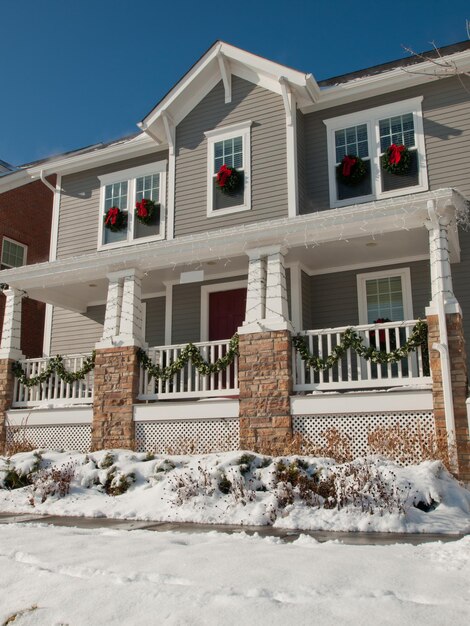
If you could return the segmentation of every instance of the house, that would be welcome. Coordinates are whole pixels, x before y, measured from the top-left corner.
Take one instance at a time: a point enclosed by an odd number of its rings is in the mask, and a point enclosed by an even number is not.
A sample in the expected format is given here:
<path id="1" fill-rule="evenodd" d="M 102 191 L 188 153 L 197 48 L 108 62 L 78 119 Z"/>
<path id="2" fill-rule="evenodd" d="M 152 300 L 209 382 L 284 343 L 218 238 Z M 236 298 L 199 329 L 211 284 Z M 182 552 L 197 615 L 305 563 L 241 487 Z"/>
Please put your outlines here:
<path id="1" fill-rule="evenodd" d="M 40 181 L 32 182 L 25 169 L 12 166 L 4 161 L 0 161 L 0 266 L 1 270 L 48 261 L 50 246 L 53 192 Z M 46 306 L 44 302 L 25 297 L 23 309 L 21 333 L 21 352 L 28 357 L 42 357 L 45 313 Z M 5 304 L 5 296 L 0 292 L 0 337 L 1 339 Z"/>
<path id="2" fill-rule="evenodd" d="M 465 480 L 470 479 L 467 403 L 467 359 L 464 340 L 470 335 L 470 317 L 461 315 L 470 305 L 469 180 L 467 162 L 470 151 L 470 42 L 440 49 L 454 71 L 437 76 L 431 53 L 319 82 L 313 76 L 264 59 L 223 42 L 216 42 L 144 118 L 136 135 L 31 165 L 25 169 L 32 180 L 57 176 L 49 262 L 0 271 L 0 280 L 9 286 L 0 359 L 4 411 L 12 431 L 25 422 L 29 439 L 39 444 L 81 448 L 116 446 L 163 450 L 179 440 L 189 439 L 208 450 L 232 446 L 263 449 L 297 432 L 317 440 L 327 428 L 339 428 L 352 436 L 355 453 L 363 451 L 369 430 L 398 423 L 410 432 L 446 433 L 453 469 Z M 23 293 L 49 305 L 46 359 L 23 359 L 18 336 Z"/>

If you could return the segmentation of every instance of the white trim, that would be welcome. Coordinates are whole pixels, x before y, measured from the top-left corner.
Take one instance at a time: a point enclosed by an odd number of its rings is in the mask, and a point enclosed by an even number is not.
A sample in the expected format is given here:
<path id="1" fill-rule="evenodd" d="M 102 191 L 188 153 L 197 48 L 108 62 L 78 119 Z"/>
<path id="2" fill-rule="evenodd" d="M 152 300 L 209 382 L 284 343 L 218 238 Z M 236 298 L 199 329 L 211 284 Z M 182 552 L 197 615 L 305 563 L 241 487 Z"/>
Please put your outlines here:
<path id="1" fill-rule="evenodd" d="M 173 283 L 165 282 L 165 289 L 166 287 L 165 296 L 165 327 L 164 325 L 165 333 L 165 345 L 172 345 L 172 325 L 173 303 Z"/>
<path id="2" fill-rule="evenodd" d="M 43 340 L 43 356 L 50 356 L 51 347 L 52 331 L 53 305 L 49 304 L 46 304 L 45 313 L 44 329 Z"/>
<path id="3" fill-rule="evenodd" d="M 225 283 L 221 283 L 206 285 L 202 285 L 200 295 L 201 300 L 200 329 L 200 342 L 209 341 L 209 293 L 228 291 L 238 289 L 247 288 L 247 280 L 239 280 Z"/>
<path id="4" fill-rule="evenodd" d="M 401 279 L 403 303 L 404 315 L 403 319 L 408 320 L 414 319 L 412 297 L 410 267 L 405 267 L 366 273 L 357 274 L 357 291 L 359 319 L 359 324 L 368 324 L 367 313 L 366 282 L 370 280 L 399 276 Z"/>
<path id="5" fill-rule="evenodd" d="M 61 195 L 61 181 L 62 177 L 59 173 L 56 178 L 56 186 L 53 199 L 53 201 L 51 231 L 51 236 L 49 256 L 49 261 L 55 261 L 57 258 L 58 236 Z"/>
<path id="6" fill-rule="evenodd" d="M 374 262 L 366 262 L 341 266 L 328 268 L 319 270 L 309 270 L 303 267 L 302 268 L 309 276 L 313 276 L 326 274 L 337 273 L 354 270 L 361 269 L 373 268 L 391 265 L 399 265 L 405 263 L 410 263 L 425 260 L 429 260 L 429 253 L 425 254 L 399 258 L 387 259 Z"/>
<path id="7" fill-rule="evenodd" d="M 315 419 L 315 415 L 330 414 L 349 414 L 353 413 L 401 411 L 428 411 L 433 410 L 432 390 L 410 390 L 404 391 L 377 391 L 337 393 L 317 393 L 305 396 L 291 396 L 290 401 L 292 415 L 307 415 L 312 414 L 312 419 Z"/>
<path id="8" fill-rule="evenodd" d="M 67 406 L 62 407 L 58 406 L 53 408 L 42 408 L 15 409 L 7 411 L 7 419 L 9 424 L 13 426 L 21 426 L 23 427 L 52 425 L 50 426 L 67 425 L 91 424 L 93 420 L 93 411 L 92 407 L 84 406 L 85 407 Z"/>
<path id="9" fill-rule="evenodd" d="M 2 242 L 0 257 L 0 265 L 8 265 L 3 262 L 4 247 L 3 244 L 4 241 L 8 241 L 13 244 L 23 248 L 24 252 L 23 258 L 23 262 L 21 266 L 9 266 L 5 269 L 16 269 L 17 267 L 21 267 L 27 265 L 28 245 L 15 240 L 10 237 L 6 236 L 2 236 Z"/>
<path id="10" fill-rule="evenodd" d="M 340 207 L 375 199 L 383 199 L 392 198 L 428 190 L 428 183 L 422 109 L 423 96 L 417 97 L 377 107 L 367 109 L 354 113 L 323 120 L 327 128 L 328 169 L 330 206 L 335 207 Z M 419 166 L 419 183 L 415 186 L 396 189 L 386 192 L 381 191 L 381 169 L 380 160 L 381 156 L 380 145 L 379 121 L 385 118 L 404 114 L 413 113 L 415 143 Z M 337 198 L 336 176 L 335 172 L 337 165 L 336 160 L 335 131 L 363 124 L 367 125 L 369 155 L 371 173 L 371 193 L 367 195 L 339 200 Z"/>
<path id="11" fill-rule="evenodd" d="M 251 131 L 252 121 L 247 121 L 219 128 L 204 132 L 207 139 L 207 217 L 212 217 L 237 213 L 243 211 L 251 210 Z M 221 209 L 214 209 L 214 181 L 215 175 L 213 171 L 214 167 L 214 143 L 233 138 L 242 136 L 243 164 L 241 170 L 244 176 L 244 200 L 243 204 L 232 207 Z"/>
<path id="12" fill-rule="evenodd" d="M 296 263 L 284 268 L 290 270 L 290 287 L 291 321 L 295 331 L 298 332 L 303 329 L 302 310 L 302 279 L 301 275 L 302 271 L 300 264 Z"/>
<path id="13" fill-rule="evenodd" d="M 279 81 L 281 88 L 286 117 L 286 140 L 287 162 L 287 182 L 288 204 L 288 213 L 289 217 L 295 217 L 298 213 L 298 161 L 297 138 L 297 106 L 295 97 L 290 88 L 288 81 L 284 77 L 280 77 Z"/>
<path id="14" fill-rule="evenodd" d="M 217 56 L 220 72 L 224 86 L 225 98 L 225 104 L 231 103 L 232 98 L 231 81 L 231 75 L 229 63 L 225 56 L 219 49 Z"/>
<path id="15" fill-rule="evenodd" d="M 229 399 L 217 398 L 196 401 L 176 402 L 167 401 L 148 404 L 136 404 L 133 408 L 133 422 L 175 421 L 188 420 L 235 418 L 239 418 L 239 401 L 235 399 Z"/>
<path id="16" fill-rule="evenodd" d="M 137 245 L 151 241 L 163 240 L 165 236 L 166 212 L 166 181 L 167 159 L 145 165 L 118 171 L 103 175 L 97 177 L 100 181 L 100 194 L 99 217 L 97 250 L 99 251 L 124 247 L 131 245 Z M 159 235 L 153 235 L 146 237 L 134 238 L 135 221 L 134 210 L 136 192 L 136 179 L 153 174 L 159 174 L 160 231 Z M 128 182 L 127 199 L 127 229 L 126 238 L 120 241 L 112 243 L 103 244 L 104 232 L 104 225 L 103 221 L 105 201 L 105 192 L 106 186 L 120 182 Z"/>

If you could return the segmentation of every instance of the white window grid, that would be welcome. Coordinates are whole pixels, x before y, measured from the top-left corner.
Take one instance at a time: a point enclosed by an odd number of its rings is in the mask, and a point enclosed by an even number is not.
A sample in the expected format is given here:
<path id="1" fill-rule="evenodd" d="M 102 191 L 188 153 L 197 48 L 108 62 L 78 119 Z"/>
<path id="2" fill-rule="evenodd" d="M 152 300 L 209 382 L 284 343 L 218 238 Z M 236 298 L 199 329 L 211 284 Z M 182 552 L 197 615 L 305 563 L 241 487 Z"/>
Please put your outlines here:
<path id="1" fill-rule="evenodd" d="M 400 267 L 398 268 L 357 274 L 357 288 L 359 323 L 364 324 L 372 323 L 377 319 L 382 318 L 387 318 L 393 321 L 410 320 L 414 319 L 412 298 L 411 281 L 411 273 L 409 267 Z M 384 305 L 377 309 L 377 315 L 371 319 L 376 314 L 369 305 L 372 288 L 375 280 L 378 289 L 382 288 L 381 299 Z M 387 295 L 386 293 L 388 280 L 390 280 L 389 302 L 392 302 L 391 307 L 387 313 L 386 306 Z M 401 289 L 401 311 L 399 311 L 400 302 L 397 296 Z M 395 297 L 395 301 L 391 300 Z"/>
<path id="2" fill-rule="evenodd" d="M 413 113 L 406 114 L 387 118 L 379 120 L 380 143 L 381 153 L 384 153 L 392 144 L 399 145 L 404 145 L 408 148 L 415 148 L 415 138 Z"/>
<path id="3" fill-rule="evenodd" d="M 214 174 L 217 174 L 221 167 L 224 165 L 238 169 L 243 169 L 243 140 L 242 136 L 232 138 L 223 140 L 215 143 L 214 146 Z"/>
<path id="4" fill-rule="evenodd" d="M 100 218 L 98 233 L 98 249 L 106 249 L 155 240 L 163 239 L 165 235 L 165 213 L 164 208 L 166 193 L 166 171 L 167 161 L 163 160 L 151 164 L 99 177 L 101 183 Z M 160 226 L 158 234 L 152 234 L 147 237 L 135 237 L 135 222 L 134 211 L 135 203 L 147 197 L 160 205 Z M 105 213 L 114 206 L 127 213 L 127 228 L 122 231 L 122 237 L 109 243 L 105 241 L 105 230 L 103 224 Z"/>
<path id="5" fill-rule="evenodd" d="M 360 157 L 361 159 L 368 158 L 369 154 L 367 124 L 361 124 L 361 125 L 340 129 L 335 131 L 336 160 L 336 164 L 340 164 L 343 158 L 347 155 L 352 155 Z"/>
<path id="6" fill-rule="evenodd" d="M 401 276 L 386 276 L 388 277 L 377 278 L 366 280 L 366 290 L 368 323 L 374 323 L 376 319 L 384 318 L 393 321 L 399 321 L 404 319 L 403 294 Z"/>
<path id="7" fill-rule="evenodd" d="M 6 237 L 3 237 L 2 244 L 1 259 L 0 264 L 3 269 L 8 269 L 22 266 L 26 264 L 27 246 Z"/>

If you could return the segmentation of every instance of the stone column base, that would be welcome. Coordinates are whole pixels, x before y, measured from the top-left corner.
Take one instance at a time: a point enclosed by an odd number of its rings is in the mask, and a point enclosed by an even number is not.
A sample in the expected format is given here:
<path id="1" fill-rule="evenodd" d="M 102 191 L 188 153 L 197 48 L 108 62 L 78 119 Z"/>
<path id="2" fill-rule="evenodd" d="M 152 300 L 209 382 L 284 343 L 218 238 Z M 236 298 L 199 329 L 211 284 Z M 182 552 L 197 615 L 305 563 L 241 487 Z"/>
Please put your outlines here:
<path id="1" fill-rule="evenodd" d="M 110 448 L 118 448 L 135 449 L 135 431 L 133 419 L 133 406 L 138 395 L 139 375 L 139 364 L 137 356 L 137 347 L 131 346 L 102 349 L 97 349 L 94 373 L 94 389 L 92 439 L 91 448 L 95 450 Z"/>
<path id="2" fill-rule="evenodd" d="M 240 335 L 239 344 L 240 434 L 240 445 L 242 449 L 248 449 L 260 452 L 271 453 L 281 452 L 292 437 L 292 420 L 290 410 L 290 398 L 292 391 L 292 347 L 291 336 L 288 331 L 283 330 Z"/>
<path id="3" fill-rule="evenodd" d="M 14 380 L 14 376 L 12 370 L 12 365 L 14 361 L 10 359 L 0 359 L 0 453 L 4 454 L 6 446 L 6 413 L 10 408 L 13 402 Z"/>
<path id="4" fill-rule="evenodd" d="M 455 423 L 456 455 L 457 462 L 456 473 L 459 479 L 467 483 L 470 483 L 470 445 L 466 402 L 468 391 L 466 352 L 462 318 L 460 313 L 446 314 L 449 351 L 451 367 L 452 392 Z M 433 401 L 437 438 L 447 438 L 447 433 L 440 356 L 438 351 L 432 349 L 432 345 L 439 342 L 439 323 L 437 314 L 427 316 L 430 362 L 433 384 Z"/>

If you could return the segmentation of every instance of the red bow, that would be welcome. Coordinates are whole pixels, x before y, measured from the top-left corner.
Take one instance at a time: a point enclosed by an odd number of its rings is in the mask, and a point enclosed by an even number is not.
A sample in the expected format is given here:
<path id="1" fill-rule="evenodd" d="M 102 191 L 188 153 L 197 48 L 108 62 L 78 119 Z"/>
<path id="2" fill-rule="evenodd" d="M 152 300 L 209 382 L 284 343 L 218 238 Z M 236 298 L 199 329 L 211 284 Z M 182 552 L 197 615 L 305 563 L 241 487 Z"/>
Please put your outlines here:
<path id="1" fill-rule="evenodd" d="M 402 153 L 405 149 L 405 145 L 400 145 L 392 144 L 389 148 L 389 163 L 392 164 L 397 164 L 400 162 Z"/>
<path id="2" fill-rule="evenodd" d="M 217 174 L 217 183 L 218 183 L 220 187 L 224 187 L 228 179 L 232 174 L 232 168 L 227 167 L 224 163 L 224 165 L 222 165 Z"/>
<path id="3" fill-rule="evenodd" d="M 146 206 L 148 201 L 144 198 L 141 202 L 136 202 L 137 213 L 139 217 L 144 217 L 144 218 L 148 216 L 148 210 Z"/>
<path id="4" fill-rule="evenodd" d="M 111 225 L 115 225 L 119 214 L 119 208 L 115 207 L 111 207 L 108 211 L 106 216 L 105 225 L 109 225 L 108 224 L 110 221 Z"/>
<path id="5" fill-rule="evenodd" d="M 351 171 L 354 165 L 356 164 L 357 160 L 355 157 L 352 157 L 347 155 L 343 158 L 342 163 L 342 172 L 343 176 L 347 177 L 351 175 Z"/>
<path id="6" fill-rule="evenodd" d="M 379 340 L 380 344 L 385 344 L 386 340 L 386 329 L 379 329 Z M 388 318 L 379 318 L 373 322 L 375 323 L 373 324 L 379 324 L 391 322 Z"/>

